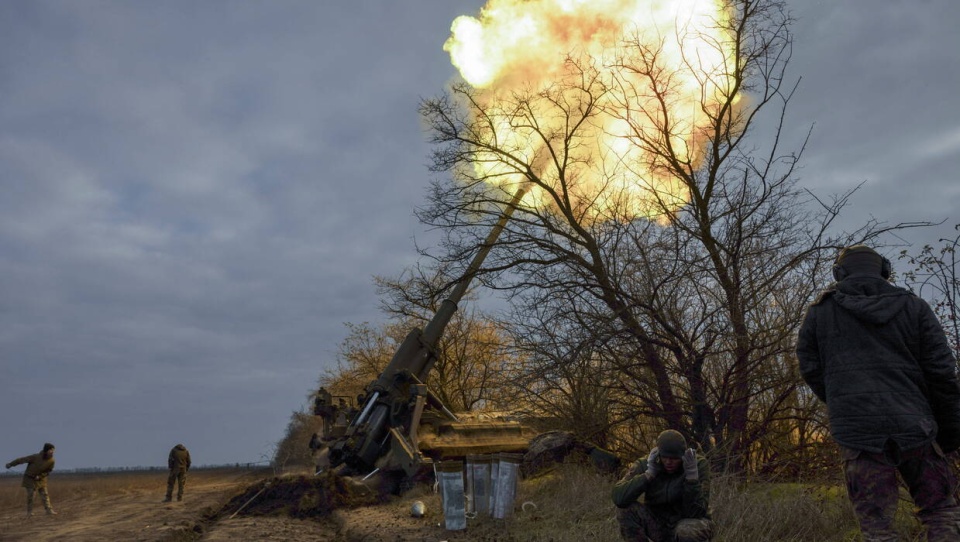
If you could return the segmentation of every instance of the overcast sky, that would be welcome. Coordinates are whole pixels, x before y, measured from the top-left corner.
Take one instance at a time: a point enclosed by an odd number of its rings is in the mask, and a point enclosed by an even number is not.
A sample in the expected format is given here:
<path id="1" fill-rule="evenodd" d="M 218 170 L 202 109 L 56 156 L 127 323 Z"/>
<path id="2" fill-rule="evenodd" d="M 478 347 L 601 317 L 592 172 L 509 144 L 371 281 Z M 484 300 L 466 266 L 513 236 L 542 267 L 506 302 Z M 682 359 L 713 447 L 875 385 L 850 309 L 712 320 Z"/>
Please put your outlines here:
<path id="1" fill-rule="evenodd" d="M 0 3 L 0 413 L 0 459 L 6 461 L 38 450 L 46 440 L 56 444 L 59 468 L 164 465 L 170 446 L 183 441 L 199 465 L 267 460 L 292 411 L 300 409 L 346 333 L 345 322 L 381 321 L 372 275 L 393 275 L 415 260 L 414 239 L 429 239 L 413 216 L 432 175 L 426 168 L 428 148 L 416 111 L 419 98 L 436 95 L 456 73 L 442 47 L 454 16 L 478 12 L 481 0 L 345 1 L 71 1 L 7 0 Z M 825 195 L 864 182 L 847 221 L 958 220 L 960 163 L 959 50 L 960 3 L 950 0 L 857 0 L 814 2 L 789 3 L 798 20 L 792 74 L 803 79 L 789 120 L 793 137 L 816 123 L 802 173 L 803 184 Z M 913 242 L 933 242 L 951 229 L 911 233 Z"/>

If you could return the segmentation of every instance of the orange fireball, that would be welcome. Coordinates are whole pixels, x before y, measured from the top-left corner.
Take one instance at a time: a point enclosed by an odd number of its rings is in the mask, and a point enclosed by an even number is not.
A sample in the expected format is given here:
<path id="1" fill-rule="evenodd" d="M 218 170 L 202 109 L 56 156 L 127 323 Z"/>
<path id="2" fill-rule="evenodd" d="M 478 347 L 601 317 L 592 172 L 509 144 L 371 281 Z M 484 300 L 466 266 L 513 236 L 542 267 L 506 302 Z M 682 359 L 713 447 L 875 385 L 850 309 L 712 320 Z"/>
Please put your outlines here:
<path id="1" fill-rule="evenodd" d="M 525 111 L 537 118 L 536 130 L 516 117 L 507 104 L 517 94 L 544 95 L 560 88 L 563 104 L 575 101 L 584 88 L 566 84 L 583 73 L 571 73 L 571 57 L 581 71 L 587 66 L 606 90 L 590 95 L 596 102 L 590 121 L 577 126 L 577 145 L 565 147 L 570 168 L 564 170 L 562 191 L 571 197 L 584 218 L 600 219 L 613 215 L 661 217 L 684 205 L 690 197 L 684 184 L 659 158 L 667 148 L 670 156 L 695 168 L 701 154 L 699 135 L 711 125 L 710 113 L 737 99 L 728 90 L 734 86 L 728 74 L 736 64 L 734 42 L 729 29 L 729 16 L 720 0 L 490 0 L 477 17 L 461 16 L 454 20 L 445 48 L 464 80 L 476 89 L 483 89 L 492 139 L 535 168 L 541 181 L 559 192 L 560 173 L 549 166 L 551 154 L 544 152 L 544 134 L 569 132 L 569 116 L 550 109 L 551 100 L 527 102 L 539 108 Z M 500 184 L 516 183 L 522 175 L 501 158 L 479 154 L 473 165 L 478 175 Z M 637 63 L 656 69 L 662 87 L 653 89 L 649 70 L 638 74 Z M 542 190 L 532 190 L 525 202 L 534 206 L 549 200 Z M 658 139 L 660 147 L 652 152 L 649 144 Z"/>

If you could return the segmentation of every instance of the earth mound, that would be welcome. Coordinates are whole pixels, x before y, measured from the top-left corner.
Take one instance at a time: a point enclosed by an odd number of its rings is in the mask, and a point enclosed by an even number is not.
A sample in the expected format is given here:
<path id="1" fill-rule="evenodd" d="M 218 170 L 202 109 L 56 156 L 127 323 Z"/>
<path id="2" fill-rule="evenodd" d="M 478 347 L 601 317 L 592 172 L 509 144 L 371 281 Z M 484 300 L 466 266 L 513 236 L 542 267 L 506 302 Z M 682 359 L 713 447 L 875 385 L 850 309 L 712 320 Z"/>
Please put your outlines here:
<path id="1" fill-rule="evenodd" d="M 298 518 L 310 518 L 323 517 L 340 508 L 350 508 L 382 502 L 379 494 L 363 485 L 330 473 L 319 476 L 309 476 L 303 475 L 269 478 L 253 484 L 225 504 L 218 515 L 222 517 L 245 516 L 286 516 Z"/>

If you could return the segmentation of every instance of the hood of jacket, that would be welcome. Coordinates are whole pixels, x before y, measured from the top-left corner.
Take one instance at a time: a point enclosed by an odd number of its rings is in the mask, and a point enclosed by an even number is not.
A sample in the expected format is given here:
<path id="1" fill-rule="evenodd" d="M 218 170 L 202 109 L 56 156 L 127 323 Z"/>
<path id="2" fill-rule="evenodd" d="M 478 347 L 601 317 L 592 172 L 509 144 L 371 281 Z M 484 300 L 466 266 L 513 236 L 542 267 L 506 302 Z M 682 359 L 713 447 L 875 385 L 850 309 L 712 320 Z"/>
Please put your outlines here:
<path id="1" fill-rule="evenodd" d="M 832 297 L 838 306 L 860 320 L 874 324 L 883 324 L 888 322 L 903 309 L 913 294 L 906 290 L 895 286 L 880 277 L 850 277 L 836 284 L 832 292 Z"/>

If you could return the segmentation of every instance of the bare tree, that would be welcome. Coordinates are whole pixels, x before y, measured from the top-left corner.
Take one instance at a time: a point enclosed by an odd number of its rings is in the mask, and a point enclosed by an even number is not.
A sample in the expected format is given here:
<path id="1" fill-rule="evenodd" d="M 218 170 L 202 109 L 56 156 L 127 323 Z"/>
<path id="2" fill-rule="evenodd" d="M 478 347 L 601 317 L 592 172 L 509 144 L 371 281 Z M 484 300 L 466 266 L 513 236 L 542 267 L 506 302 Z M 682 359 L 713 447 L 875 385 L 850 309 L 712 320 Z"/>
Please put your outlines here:
<path id="1" fill-rule="evenodd" d="M 721 51 L 735 51 L 720 67 L 706 67 L 699 52 L 683 50 L 689 36 L 634 36 L 602 61 L 571 51 L 564 72 L 549 84 L 496 93 L 456 83 L 447 94 L 421 102 L 421 113 L 435 145 L 431 168 L 454 175 L 434 182 L 430 204 L 419 212 L 420 220 L 447 232 L 438 261 L 445 267 L 466 261 L 517 189 L 532 191 L 504 232 L 481 277 L 488 286 L 508 290 L 516 313 L 512 323 L 518 338 L 531 337 L 527 321 L 589 330 L 589 337 L 574 339 L 545 335 L 535 350 L 527 340 L 516 341 L 539 362 L 529 375 L 547 379 L 581 363 L 602 360 L 608 421 L 653 417 L 688 434 L 705 449 L 717 447 L 731 469 L 740 470 L 750 464 L 751 445 L 795 408 L 798 378 L 791 364 L 793 337 L 820 275 L 836 247 L 872 239 L 890 229 L 871 222 L 852 233 L 830 234 L 831 226 L 854 191 L 823 200 L 798 187 L 794 174 L 806 142 L 790 152 L 781 149 L 787 106 L 797 86 L 785 76 L 792 49 L 789 16 L 780 0 L 739 0 L 729 2 L 730 17 L 712 21 L 725 39 L 705 42 Z M 675 75 L 660 61 L 671 38 L 682 46 L 682 66 L 704 89 L 693 107 L 701 123 L 694 126 L 673 114 L 683 97 Z M 627 152 L 594 144 L 598 135 L 617 125 Z"/>
<path id="2" fill-rule="evenodd" d="M 362 393 L 365 387 L 379 376 L 410 329 L 423 326 L 436 313 L 441 301 L 442 285 L 440 275 L 428 275 L 420 268 L 414 268 L 397 279 L 376 278 L 383 310 L 390 318 L 389 322 L 379 327 L 349 324 L 350 333 L 340 346 L 337 368 L 324 374 L 319 381 L 321 385 L 339 395 L 354 395 Z M 507 358 L 506 340 L 494 321 L 475 308 L 461 308 L 453 317 L 437 346 L 438 357 L 427 383 L 447 407 L 455 411 L 465 411 L 502 407 L 505 384 L 502 367 Z"/>
<path id="3" fill-rule="evenodd" d="M 335 368 L 326 369 L 319 379 L 318 385 L 338 396 L 356 397 L 362 394 L 368 384 L 376 378 L 387 365 L 409 328 L 393 322 L 374 327 L 368 323 L 355 324 L 347 323 L 349 334 L 339 345 Z"/>
<path id="4" fill-rule="evenodd" d="M 308 414 L 296 411 L 292 413 L 283 438 L 276 444 L 273 455 L 272 462 L 275 468 L 282 471 L 290 467 L 311 467 L 315 464 L 309 444 L 314 433 L 320 430 L 320 423 L 317 418 Z"/>
<path id="5" fill-rule="evenodd" d="M 560 310 L 564 304 L 546 303 L 524 304 L 522 313 L 516 315 L 506 327 L 512 334 L 513 346 L 517 353 L 513 358 L 514 363 L 506 367 L 509 385 L 516 391 L 513 409 L 532 418 L 540 418 L 542 429 L 561 429 L 570 430 L 583 440 L 607 447 L 613 429 L 617 424 L 614 414 L 615 396 L 610 363 L 602 357 L 605 353 L 590 325 L 576 319 L 577 314 Z"/>
<path id="6" fill-rule="evenodd" d="M 916 255 L 910 255 L 905 249 L 899 256 L 914 268 L 902 274 L 905 283 L 930 303 L 944 328 L 955 356 L 960 356 L 960 281 L 960 263 L 957 252 L 960 247 L 960 233 L 954 239 L 942 238 L 939 241 L 942 245 L 936 249 L 929 244 L 922 247 Z M 960 224 L 953 227 L 960 232 Z"/>

